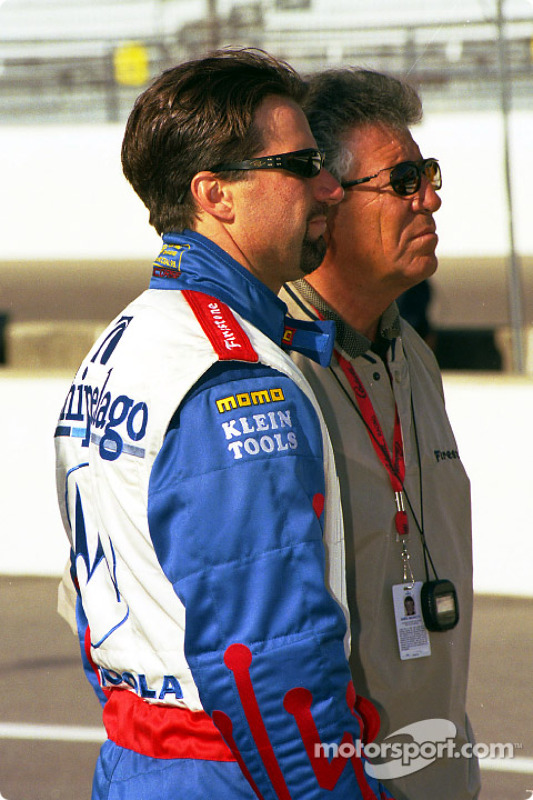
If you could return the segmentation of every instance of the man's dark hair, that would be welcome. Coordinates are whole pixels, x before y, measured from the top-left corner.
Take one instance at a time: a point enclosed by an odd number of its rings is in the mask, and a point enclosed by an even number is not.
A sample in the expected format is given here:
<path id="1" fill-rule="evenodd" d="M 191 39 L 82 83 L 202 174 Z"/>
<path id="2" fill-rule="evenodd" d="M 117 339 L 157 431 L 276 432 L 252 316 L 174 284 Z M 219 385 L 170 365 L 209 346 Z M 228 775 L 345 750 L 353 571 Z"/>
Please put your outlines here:
<path id="1" fill-rule="evenodd" d="M 308 92 L 304 108 L 319 148 L 326 154 L 326 167 L 337 179 L 344 180 L 350 166 L 350 156 L 344 145 L 344 139 L 352 129 L 370 124 L 384 124 L 396 130 L 404 130 L 422 119 L 422 104 L 416 90 L 410 85 L 384 73 L 354 67 L 327 70 L 308 78 Z"/>
<path id="2" fill-rule="evenodd" d="M 138 97 L 128 120 L 122 145 L 122 163 L 124 174 L 149 210 L 151 223 L 160 234 L 193 226 L 196 208 L 189 187 L 194 175 L 224 162 L 238 161 L 255 156 L 263 146 L 263 132 L 254 126 L 254 114 L 266 96 L 283 96 L 301 104 L 305 95 L 305 83 L 289 65 L 261 51 L 249 49 L 217 51 L 203 58 L 187 62 L 165 71 Z M 246 173 L 238 172 L 225 175 L 238 180 L 246 179 Z"/>

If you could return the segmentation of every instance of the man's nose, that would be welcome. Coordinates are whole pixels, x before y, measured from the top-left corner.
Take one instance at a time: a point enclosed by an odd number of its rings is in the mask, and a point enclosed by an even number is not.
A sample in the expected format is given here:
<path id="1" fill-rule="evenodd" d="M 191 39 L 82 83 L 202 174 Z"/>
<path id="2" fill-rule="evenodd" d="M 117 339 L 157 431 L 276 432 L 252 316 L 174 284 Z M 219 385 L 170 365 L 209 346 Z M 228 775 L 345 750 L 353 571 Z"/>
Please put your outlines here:
<path id="1" fill-rule="evenodd" d="M 421 185 L 419 191 L 414 195 L 413 200 L 415 208 L 418 206 L 420 210 L 434 213 L 439 210 L 442 204 L 442 199 L 428 179 L 424 176 L 422 176 Z"/>
<path id="2" fill-rule="evenodd" d="M 315 180 L 315 196 L 318 201 L 331 205 L 335 205 L 341 202 L 344 196 L 344 191 L 339 183 L 328 170 L 323 168 Z"/>

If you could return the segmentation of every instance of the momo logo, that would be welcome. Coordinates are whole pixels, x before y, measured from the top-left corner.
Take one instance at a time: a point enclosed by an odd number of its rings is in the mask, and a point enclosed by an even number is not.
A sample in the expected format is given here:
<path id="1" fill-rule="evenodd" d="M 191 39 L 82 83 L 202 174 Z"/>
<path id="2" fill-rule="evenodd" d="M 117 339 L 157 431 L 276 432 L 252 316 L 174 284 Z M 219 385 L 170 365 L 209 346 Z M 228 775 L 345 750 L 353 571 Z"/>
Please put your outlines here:
<path id="1" fill-rule="evenodd" d="M 216 406 L 220 414 L 234 409 L 269 403 L 279 402 L 285 400 L 283 392 L 281 388 L 270 390 L 266 389 L 232 395 L 216 400 Z"/>

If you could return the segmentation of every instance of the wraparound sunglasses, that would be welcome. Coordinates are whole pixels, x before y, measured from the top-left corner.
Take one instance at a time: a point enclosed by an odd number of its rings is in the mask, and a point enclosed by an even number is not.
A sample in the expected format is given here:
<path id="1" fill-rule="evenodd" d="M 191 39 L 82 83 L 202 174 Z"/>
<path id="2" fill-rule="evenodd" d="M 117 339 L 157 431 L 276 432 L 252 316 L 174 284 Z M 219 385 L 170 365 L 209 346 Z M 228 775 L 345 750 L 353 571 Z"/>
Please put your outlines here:
<path id="1" fill-rule="evenodd" d="M 384 168 L 370 176 L 340 183 L 343 189 L 347 189 L 371 181 L 384 171 L 390 170 L 390 184 L 393 190 L 400 196 L 407 196 L 415 194 L 420 188 L 422 176 L 425 176 L 435 191 L 442 188 L 442 178 L 440 166 L 437 160 L 432 158 L 415 161 L 408 161 L 402 162 L 392 167 Z"/>
<path id="2" fill-rule="evenodd" d="M 217 173 L 225 171 L 242 170 L 283 169 L 304 178 L 312 178 L 319 174 L 324 164 L 325 156 L 320 150 L 310 148 L 281 154 L 253 158 L 239 162 L 230 162 L 219 164 L 209 170 L 210 172 Z"/>

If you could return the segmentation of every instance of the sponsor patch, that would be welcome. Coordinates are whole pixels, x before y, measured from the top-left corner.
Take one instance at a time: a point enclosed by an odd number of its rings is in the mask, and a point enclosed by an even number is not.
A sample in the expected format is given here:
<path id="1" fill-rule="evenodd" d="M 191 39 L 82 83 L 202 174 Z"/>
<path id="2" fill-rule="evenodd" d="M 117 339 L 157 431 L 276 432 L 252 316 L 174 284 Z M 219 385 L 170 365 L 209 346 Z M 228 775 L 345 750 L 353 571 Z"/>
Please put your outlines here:
<path id="1" fill-rule="evenodd" d="M 102 386 L 93 386 L 85 381 L 85 372 L 80 383 L 73 383 L 67 395 L 55 433 L 55 437 L 72 437 L 81 439 L 81 447 L 88 447 L 90 443 L 97 445 L 101 458 L 110 461 L 118 459 L 123 452 L 141 458 L 145 458 L 145 450 L 141 443 L 146 434 L 148 422 L 148 407 L 146 402 L 140 401 L 123 394 L 115 396 L 107 389 L 107 384 L 112 371 L 110 369 Z"/>
<path id="2" fill-rule="evenodd" d="M 291 346 L 293 342 L 296 331 L 296 329 L 292 327 L 286 325 L 284 331 L 282 339 L 282 343 L 287 346 Z"/>
<path id="3" fill-rule="evenodd" d="M 230 308 L 218 299 L 202 293 L 190 290 L 183 290 L 182 294 L 187 301 L 220 360 L 237 360 L 257 363 L 259 359 L 248 337 L 235 318 Z"/>
<path id="4" fill-rule="evenodd" d="M 265 403 L 278 402 L 285 400 L 282 388 L 274 388 L 272 389 L 262 389 L 249 392 L 245 392 L 227 396 L 216 400 L 216 406 L 219 412 L 222 413 L 239 408 L 265 404 Z"/>
<path id="5" fill-rule="evenodd" d="M 435 449 L 434 454 L 436 462 L 438 463 L 449 460 L 460 460 L 460 456 L 458 451 L 456 449 L 442 450 Z"/>
<path id="6" fill-rule="evenodd" d="M 164 245 L 163 249 L 155 260 L 153 266 L 153 277 L 176 279 L 180 277 L 181 273 L 181 261 L 183 256 L 186 251 L 190 250 L 190 245 Z"/>
<path id="7" fill-rule="evenodd" d="M 234 459 L 238 460 L 246 456 L 269 455 L 298 449 L 298 443 L 289 408 L 265 413 L 254 413 L 224 421 L 221 425 L 227 445 L 228 451 L 232 453 Z"/>

